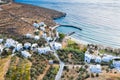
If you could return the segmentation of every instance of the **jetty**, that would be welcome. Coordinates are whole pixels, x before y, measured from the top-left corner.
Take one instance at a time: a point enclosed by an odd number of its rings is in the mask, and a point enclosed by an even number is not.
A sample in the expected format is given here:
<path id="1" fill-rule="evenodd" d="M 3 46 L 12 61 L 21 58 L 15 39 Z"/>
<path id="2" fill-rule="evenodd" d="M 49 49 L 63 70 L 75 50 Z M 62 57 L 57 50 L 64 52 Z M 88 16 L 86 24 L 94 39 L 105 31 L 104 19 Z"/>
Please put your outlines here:
<path id="1" fill-rule="evenodd" d="M 58 27 L 62 26 L 67 27 L 71 27 L 75 28 L 79 30 L 82 30 L 82 28 L 76 26 L 70 25 L 65 25 L 57 24 L 56 26 L 52 27 L 52 30 L 56 29 Z"/>
<path id="2" fill-rule="evenodd" d="M 68 27 L 72 27 L 77 29 L 82 30 L 82 28 L 76 26 L 70 25 L 59 25 L 61 26 Z"/>

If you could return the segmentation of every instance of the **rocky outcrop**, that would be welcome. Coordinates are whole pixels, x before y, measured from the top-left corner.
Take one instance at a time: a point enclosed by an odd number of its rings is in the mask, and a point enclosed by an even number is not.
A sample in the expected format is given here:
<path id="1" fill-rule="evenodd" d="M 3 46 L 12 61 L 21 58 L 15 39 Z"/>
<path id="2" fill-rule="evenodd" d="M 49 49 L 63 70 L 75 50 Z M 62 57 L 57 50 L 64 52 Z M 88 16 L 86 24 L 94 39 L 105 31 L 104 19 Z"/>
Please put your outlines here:
<path id="1" fill-rule="evenodd" d="M 17 35 L 23 35 L 29 32 L 30 33 L 34 32 L 33 31 L 33 27 L 32 25 L 34 21 L 42 22 L 42 21 L 49 26 L 54 26 L 57 24 L 52 20 L 57 18 L 64 17 L 66 14 L 65 13 L 54 10 L 41 7 L 34 6 L 25 4 L 15 3 L 13 2 L 6 5 L 3 5 L 2 8 L 4 10 L 0 11 L 0 34 L 4 34 L 16 36 L 15 35 L 19 36 Z"/>

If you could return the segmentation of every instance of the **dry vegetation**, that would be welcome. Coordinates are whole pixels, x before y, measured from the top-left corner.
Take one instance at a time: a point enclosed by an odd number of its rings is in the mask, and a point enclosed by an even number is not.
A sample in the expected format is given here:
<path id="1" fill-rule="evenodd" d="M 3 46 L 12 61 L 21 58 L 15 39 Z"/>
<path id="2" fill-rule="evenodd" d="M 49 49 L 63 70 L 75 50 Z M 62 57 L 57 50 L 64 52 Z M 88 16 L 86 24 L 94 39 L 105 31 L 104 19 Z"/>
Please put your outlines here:
<path id="1" fill-rule="evenodd" d="M 89 72 L 89 68 L 85 65 L 86 66 L 78 65 L 68 65 L 64 67 L 64 70 L 62 75 L 61 80 L 120 80 L 120 75 L 119 77 L 120 73 L 120 72 L 119 72 L 115 70 L 107 70 L 108 68 L 109 67 L 103 66 L 103 70 L 102 73 L 96 74 L 98 73 L 93 73 Z"/>
<path id="2" fill-rule="evenodd" d="M 54 55 L 50 53 L 46 54 L 39 55 L 36 53 L 35 52 L 29 60 L 33 63 L 32 64 L 30 71 L 32 72 L 30 72 L 31 78 L 31 80 L 37 80 L 41 79 L 39 80 L 43 79 L 43 77 L 47 74 L 50 67 L 48 60 L 49 61 L 50 60 L 54 60 L 52 61 L 58 62 L 58 61 Z"/>
<path id="3" fill-rule="evenodd" d="M 12 4 L 3 5 L 2 8 L 3 10 L 0 11 L 0 34 L 7 34 L 9 36 L 19 36 L 23 35 L 27 33 L 32 33 L 33 31 L 33 27 L 32 25 L 33 21 L 41 21 L 45 22 L 48 26 L 53 26 L 56 24 L 53 22 L 53 18 L 57 18 L 62 16 L 66 16 L 65 15 L 64 13 L 53 10 L 40 7 L 33 6 L 29 5 L 20 4 L 16 3 L 10 3 Z"/>
<path id="4" fill-rule="evenodd" d="M 11 58 L 10 56 L 3 59 L 0 59 L 0 80 L 4 80 L 4 76 L 6 73 L 8 69 Z"/>
<path id="5" fill-rule="evenodd" d="M 10 65 L 7 72 L 5 76 L 5 80 L 17 80 L 15 79 L 20 80 L 30 80 L 30 72 L 31 64 L 27 59 L 23 59 L 15 56 L 13 57 L 12 58 L 10 64 Z"/>

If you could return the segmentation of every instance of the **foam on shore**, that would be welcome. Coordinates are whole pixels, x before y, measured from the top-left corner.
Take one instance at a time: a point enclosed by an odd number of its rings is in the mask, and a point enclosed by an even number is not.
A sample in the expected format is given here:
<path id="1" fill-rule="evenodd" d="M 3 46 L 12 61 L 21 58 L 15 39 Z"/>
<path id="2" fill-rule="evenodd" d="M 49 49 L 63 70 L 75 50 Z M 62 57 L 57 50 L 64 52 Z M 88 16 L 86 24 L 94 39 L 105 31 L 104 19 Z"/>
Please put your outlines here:
<path id="1" fill-rule="evenodd" d="M 81 40 L 79 40 L 73 37 L 69 36 L 68 37 L 68 38 L 74 41 L 79 44 L 85 44 L 83 45 L 91 44 L 89 42 Z"/>

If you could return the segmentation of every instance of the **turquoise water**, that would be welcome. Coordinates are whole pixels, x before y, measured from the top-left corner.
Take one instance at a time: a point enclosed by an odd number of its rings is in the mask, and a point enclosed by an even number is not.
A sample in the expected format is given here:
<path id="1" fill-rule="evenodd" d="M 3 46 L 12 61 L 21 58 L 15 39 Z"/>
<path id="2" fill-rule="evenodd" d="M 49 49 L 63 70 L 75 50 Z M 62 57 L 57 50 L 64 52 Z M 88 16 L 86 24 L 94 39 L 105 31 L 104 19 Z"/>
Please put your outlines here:
<path id="1" fill-rule="evenodd" d="M 73 31 L 77 32 L 73 35 L 71 35 L 75 38 L 86 41 L 91 43 L 102 44 L 106 46 L 109 46 L 116 47 L 120 48 L 120 0 L 16 0 L 16 2 L 18 2 L 35 5 L 53 9 L 61 11 L 67 13 L 67 16 L 65 18 L 61 18 L 55 21 L 58 23 L 63 24 L 65 24 L 74 25 L 83 29 L 84 30 L 80 31 L 74 28 L 63 27 L 63 26 L 57 29 L 59 32 L 68 33 L 72 31 Z"/>

